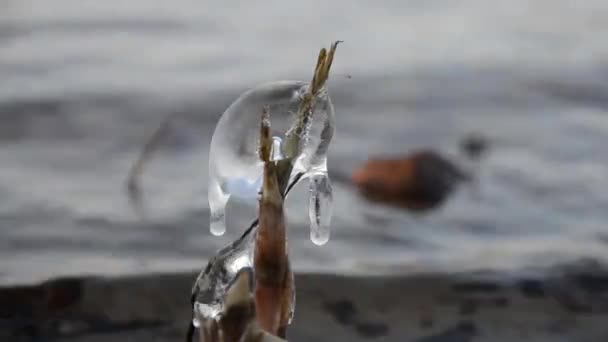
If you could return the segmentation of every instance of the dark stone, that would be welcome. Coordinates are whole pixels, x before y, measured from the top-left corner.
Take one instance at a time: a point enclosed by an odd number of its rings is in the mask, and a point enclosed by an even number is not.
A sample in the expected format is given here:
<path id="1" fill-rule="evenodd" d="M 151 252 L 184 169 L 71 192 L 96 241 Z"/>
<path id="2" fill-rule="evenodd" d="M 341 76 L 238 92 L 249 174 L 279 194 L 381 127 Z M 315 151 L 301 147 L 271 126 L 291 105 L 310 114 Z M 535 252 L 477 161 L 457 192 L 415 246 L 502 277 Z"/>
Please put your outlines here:
<path id="1" fill-rule="evenodd" d="M 467 293 L 478 292 L 489 293 L 498 292 L 502 288 L 497 284 L 492 282 L 474 281 L 470 281 L 472 282 L 458 283 L 453 285 L 452 290 L 456 292 L 463 292 Z"/>
<path id="2" fill-rule="evenodd" d="M 0 292 L 0 304 L 0 318 L 12 318 L 18 316 L 26 316 L 30 317 L 39 311 L 44 298 L 44 293 L 41 287 L 37 286 L 25 286 L 19 287 L 3 288 Z"/>
<path id="3" fill-rule="evenodd" d="M 478 302 L 472 299 L 467 299 L 463 301 L 462 301 L 460 305 L 459 310 L 460 315 L 469 316 L 467 315 L 472 315 L 476 313 L 478 309 Z"/>
<path id="4" fill-rule="evenodd" d="M 423 329 L 429 329 L 433 327 L 434 323 L 434 321 L 432 317 L 423 317 L 420 321 L 420 327 Z"/>
<path id="5" fill-rule="evenodd" d="M 329 312 L 334 318 L 337 322 L 343 325 L 352 325 L 355 321 L 355 317 L 357 313 L 357 310 L 354 304 L 351 300 L 341 299 L 342 300 L 331 301 L 325 302 L 323 306 L 325 311 Z"/>
<path id="6" fill-rule="evenodd" d="M 389 332 L 389 328 L 386 324 L 375 322 L 359 322 L 355 324 L 355 329 L 359 335 L 370 338 L 374 338 L 378 337 L 387 336 Z"/>
<path id="7" fill-rule="evenodd" d="M 39 337 L 45 337 L 44 341 L 60 337 L 64 337 L 75 338 L 97 333 L 114 333 L 124 331 L 129 331 L 142 330 L 166 326 L 171 323 L 158 320 L 144 321 L 137 320 L 125 322 L 118 322 L 112 321 L 105 317 L 82 315 L 67 317 L 39 317 L 36 319 L 22 319 L 17 318 L 10 320 L 0 320 L 0 336 L 10 336 L 9 341 L 17 341 L 25 339 L 32 339 L 37 341 Z"/>
<path id="8" fill-rule="evenodd" d="M 469 342 L 473 341 L 473 338 L 478 335 L 478 330 L 474 323 L 470 321 L 463 321 L 455 326 L 447 329 L 437 334 L 429 335 L 418 339 L 414 342 Z"/>
<path id="9" fill-rule="evenodd" d="M 75 304 L 82 298 L 83 292 L 83 279 L 64 278 L 44 283 L 37 286 L 27 286 L 3 288 L 0 292 L 0 318 L 29 317 L 34 317 L 56 311 L 65 309 Z"/>
<path id="10" fill-rule="evenodd" d="M 45 296 L 47 309 L 52 310 L 57 310 L 64 309 L 78 302 L 82 298 L 83 292 L 83 279 L 67 278 L 63 278 L 46 283 L 42 286 L 45 290 Z"/>
<path id="11" fill-rule="evenodd" d="M 171 323 L 158 320 L 144 321 L 136 320 L 125 322 L 114 322 L 102 317 L 87 317 L 89 318 L 69 321 L 65 319 L 62 323 L 62 325 L 69 324 L 73 326 L 81 327 L 81 329 L 75 329 L 71 331 L 61 331 L 60 329 L 56 329 L 53 334 L 47 334 L 51 336 L 68 336 L 70 337 L 85 336 L 92 333 L 113 333 L 123 331 L 128 331 L 139 330 L 162 327 Z M 57 323 L 54 326 L 59 327 Z"/>
<path id="12" fill-rule="evenodd" d="M 503 308 L 508 306 L 510 302 L 508 298 L 504 297 L 498 297 L 493 300 L 493 301 L 496 307 L 498 307 Z"/>
<path id="13" fill-rule="evenodd" d="M 569 295 L 565 294 L 557 295 L 556 294 L 555 298 L 560 305 L 566 310 L 576 314 L 588 314 L 592 312 L 592 308 L 588 303 L 584 303 Z"/>
<path id="14" fill-rule="evenodd" d="M 602 274 L 598 274 L 586 273 L 577 275 L 575 279 L 581 288 L 586 291 L 596 294 L 608 291 L 608 275 Z"/>
<path id="15" fill-rule="evenodd" d="M 542 282 L 538 280 L 528 279 L 520 281 L 519 286 L 520 290 L 525 297 L 534 298 L 541 298 L 545 296 L 545 291 Z"/>

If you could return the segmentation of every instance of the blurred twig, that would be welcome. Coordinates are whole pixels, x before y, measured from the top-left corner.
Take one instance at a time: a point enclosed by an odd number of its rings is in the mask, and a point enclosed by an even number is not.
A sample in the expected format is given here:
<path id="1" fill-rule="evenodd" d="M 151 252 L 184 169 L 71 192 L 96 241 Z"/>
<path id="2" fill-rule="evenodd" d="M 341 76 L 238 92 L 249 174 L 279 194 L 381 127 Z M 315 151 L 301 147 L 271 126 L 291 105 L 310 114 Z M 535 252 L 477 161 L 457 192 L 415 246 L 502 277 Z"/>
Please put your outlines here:
<path id="1" fill-rule="evenodd" d="M 140 182 L 145 167 L 153 155 L 155 151 L 159 148 L 160 144 L 165 138 L 170 130 L 174 115 L 168 115 L 144 145 L 140 153 L 138 158 L 129 171 L 126 183 L 126 189 L 130 204 L 134 209 L 140 218 L 145 217 L 145 213 L 143 197 L 143 191 Z"/>

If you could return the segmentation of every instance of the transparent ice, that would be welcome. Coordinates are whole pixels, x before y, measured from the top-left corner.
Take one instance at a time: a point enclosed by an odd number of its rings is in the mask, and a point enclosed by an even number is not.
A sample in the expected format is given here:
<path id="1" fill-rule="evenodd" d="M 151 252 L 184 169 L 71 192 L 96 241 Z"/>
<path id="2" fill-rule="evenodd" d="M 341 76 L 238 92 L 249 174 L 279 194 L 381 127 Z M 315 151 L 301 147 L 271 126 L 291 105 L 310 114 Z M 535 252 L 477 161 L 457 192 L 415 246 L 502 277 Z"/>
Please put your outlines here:
<path id="1" fill-rule="evenodd" d="M 296 120 L 296 114 L 303 95 L 307 91 L 308 83 L 300 81 L 278 81 L 260 85 L 244 93 L 223 113 L 214 131 L 210 147 L 209 162 L 209 188 L 210 230 L 213 235 L 223 235 L 226 229 L 225 216 L 225 209 L 229 199 L 255 203 L 261 186 L 263 165 L 258 156 L 259 123 L 263 107 L 268 108 L 272 120 L 273 158 L 277 160 L 283 158 L 282 146 L 285 140 L 285 134 Z M 309 179 L 310 197 L 309 213 L 312 241 L 320 245 L 328 241 L 332 201 L 330 179 L 328 178 L 326 153 L 334 131 L 334 112 L 332 102 L 325 88 L 317 94 L 312 119 L 299 137 L 300 153 L 297 157 L 290 179 L 290 184 L 300 174 Z"/>
<path id="2" fill-rule="evenodd" d="M 310 237 L 311 241 L 317 245 L 321 245 L 326 244 L 330 237 L 330 230 L 329 230 L 332 213 L 332 202 L 333 198 L 331 185 L 327 176 L 327 173 L 315 173 L 310 177 L 309 186 L 310 191 L 309 204 L 309 217 L 311 225 Z"/>
<path id="3" fill-rule="evenodd" d="M 196 328 L 200 327 L 202 322 L 209 319 L 217 319 L 224 308 L 224 303 L 226 292 L 240 270 L 246 267 L 253 267 L 253 257 L 256 231 L 257 226 L 244 234 L 241 238 L 230 245 L 220 250 L 215 257 L 212 258 L 205 269 L 198 277 L 195 283 L 193 291 L 195 295 L 193 306 L 193 318 L 192 323 Z M 292 292 L 292 299 L 288 324 L 292 322 L 295 310 L 295 288 Z M 294 282 L 292 278 L 292 287 Z"/>
<path id="4" fill-rule="evenodd" d="M 198 328 L 201 322 L 207 319 L 215 319 L 222 312 L 224 303 L 224 297 L 229 286 L 240 270 L 244 268 L 253 266 L 253 257 L 255 230 L 252 230 L 241 238 L 230 245 L 220 250 L 217 255 L 210 260 L 206 268 L 198 277 L 195 283 L 193 291 L 195 295 L 193 307 L 193 325 Z"/>

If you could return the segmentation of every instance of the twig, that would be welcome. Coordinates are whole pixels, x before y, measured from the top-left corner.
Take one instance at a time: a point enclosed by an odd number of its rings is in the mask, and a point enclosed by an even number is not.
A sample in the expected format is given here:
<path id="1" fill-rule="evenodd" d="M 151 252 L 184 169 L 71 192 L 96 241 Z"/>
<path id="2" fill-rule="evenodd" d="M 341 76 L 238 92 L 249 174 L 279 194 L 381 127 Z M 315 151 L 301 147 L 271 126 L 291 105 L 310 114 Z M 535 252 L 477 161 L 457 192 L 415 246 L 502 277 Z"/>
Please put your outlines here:
<path id="1" fill-rule="evenodd" d="M 144 145 L 137 160 L 133 165 L 129 171 L 126 183 L 126 189 L 130 203 L 140 218 L 144 217 L 145 213 L 143 201 L 143 191 L 140 183 L 140 179 L 147 164 L 160 145 L 160 144 L 167 135 L 170 130 L 174 115 L 168 115 L 161 124 Z"/>
<path id="2" fill-rule="evenodd" d="M 286 134 L 286 138 L 283 153 L 286 158 L 296 158 L 300 152 L 300 137 L 305 131 L 309 121 L 312 119 L 315 103 L 314 99 L 323 88 L 329 76 L 329 72 L 331 67 L 337 46 L 343 41 L 336 41 L 331 46 L 329 54 L 324 47 L 320 51 L 312 80 L 307 91 L 303 96 L 300 105 L 296 114 L 296 120 Z"/>
<path id="3" fill-rule="evenodd" d="M 270 136 L 270 120 L 268 111 L 265 107 L 263 112 L 260 129 L 260 143 L 259 150 L 260 158 L 264 163 L 262 192 L 259 202 L 259 224 L 256 233 L 253 264 L 255 272 L 255 302 L 258 322 L 263 329 L 275 335 L 285 334 L 293 299 L 293 292 L 292 283 L 293 275 L 290 269 L 287 248 L 286 224 L 283 204 L 284 198 L 280 189 L 275 162 L 270 160 L 270 149 L 272 145 L 272 140 Z"/>

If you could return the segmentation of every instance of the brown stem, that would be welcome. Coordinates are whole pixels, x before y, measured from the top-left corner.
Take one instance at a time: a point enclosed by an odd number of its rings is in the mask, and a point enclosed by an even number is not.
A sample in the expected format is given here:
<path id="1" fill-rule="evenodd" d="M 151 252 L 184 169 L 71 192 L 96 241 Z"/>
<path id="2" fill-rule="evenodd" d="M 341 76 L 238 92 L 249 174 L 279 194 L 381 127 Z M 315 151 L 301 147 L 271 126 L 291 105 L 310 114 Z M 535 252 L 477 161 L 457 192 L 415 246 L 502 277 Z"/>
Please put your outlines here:
<path id="1" fill-rule="evenodd" d="M 283 320 L 285 306 L 291 303 L 291 284 L 289 280 L 291 276 L 287 251 L 287 242 L 283 198 L 277 173 L 277 166 L 274 161 L 270 161 L 270 149 L 271 143 L 269 114 L 266 108 L 263 113 L 260 131 L 260 157 L 264 162 L 262 193 L 259 202 L 259 223 L 256 235 L 254 252 L 255 288 L 255 298 L 257 317 L 257 321 L 263 329 L 275 335 L 279 333 L 279 328 L 287 324 Z"/>

